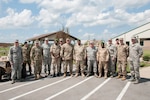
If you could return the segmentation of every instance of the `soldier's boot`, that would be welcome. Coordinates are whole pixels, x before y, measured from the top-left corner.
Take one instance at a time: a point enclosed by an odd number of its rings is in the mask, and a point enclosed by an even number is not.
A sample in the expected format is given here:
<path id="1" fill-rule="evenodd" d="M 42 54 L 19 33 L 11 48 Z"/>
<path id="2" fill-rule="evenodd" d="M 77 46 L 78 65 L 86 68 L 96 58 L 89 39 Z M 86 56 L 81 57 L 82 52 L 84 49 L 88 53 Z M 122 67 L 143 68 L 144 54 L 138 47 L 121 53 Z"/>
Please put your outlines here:
<path id="1" fill-rule="evenodd" d="M 36 74 L 34 78 L 36 81 L 38 78 Z"/>
<path id="2" fill-rule="evenodd" d="M 130 81 L 135 81 L 135 79 L 133 75 L 132 74 L 129 80 Z"/>
<path id="3" fill-rule="evenodd" d="M 83 71 L 81 74 L 82 77 L 85 77 L 85 75 Z"/>
<path id="4" fill-rule="evenodd" d="M 117 79 L 121 78 L 121 75 L 117 74 L 119 75 L 115 78 Z"/>
<path id="5" fill-rule="evenodd" d="M 105 71 L 104 78 L 107 79 L 107 73 Z"/>
<path id="6" fill-rule="evenodd" d="M 94 75 L 97 79 L 98 77 L 98 76 L 96 72 L 95 71 Z"/>
<path id="7" fill-rule="evenodd" d="M 87 73 L 86 77 L 88 77 L 92 74 L 89 73 Z"/>
<path id="8" fill-rule="evenodd" d="M 72 71 L 71 73 L 70 71 L 70 76 L 73 77 Z"/>
<path id="9" fill-rule="evenodd" d="M 48 72 L 48 75 L 50 75 L 50 69 Z"/>
<path id="10" fill-rule="evenodd" d="M 52 76 L 55 77 L 56 77 L 55 72 L 54 72 Z"/>
<path id="11" fill-rule="evenodd" d="M 98 78 L 101 78 L 102 76 L 100 72 Z"/>
<path id="12" fill-rule="evenodd" d="M 14 84 L 15 82 L 15 80 L 13 78 L 11 84 Z"/>
<path id="13" fill-rule="evenodd" d="M 78 77 L 78 73 L 77 74 L 76 72 L 75 77 Z"/>
<path id="14" fill-rule="evenodd" d="M 66 77 L 66 73 L 65 71 L 63 77 Z"/>
<path id="15" fill-rule="evenodd" d="M 139 83 L 139 79 L 137 78 L 136 77 L 134 84 L 138 84 Z"/>
<path id="16" fill-rule="evenodd" d="M 126 78 L 124 75 L 121 80 L 123 81 L 127 79 Z"/>

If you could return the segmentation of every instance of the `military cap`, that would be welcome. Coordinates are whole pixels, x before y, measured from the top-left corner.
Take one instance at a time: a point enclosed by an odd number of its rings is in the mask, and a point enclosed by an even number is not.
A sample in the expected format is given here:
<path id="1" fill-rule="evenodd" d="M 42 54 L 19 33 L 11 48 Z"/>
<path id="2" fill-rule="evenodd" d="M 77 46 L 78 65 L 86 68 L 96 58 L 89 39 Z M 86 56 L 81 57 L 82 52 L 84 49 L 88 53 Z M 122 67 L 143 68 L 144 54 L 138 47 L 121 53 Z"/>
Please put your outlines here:
<path id="1" fill-rule="evenodd" d="M 15 43 L 19 42 L 18 38 L 17 40 L 16 38 Z"/>
<path id="2" fill-rule="evenodd" d="M 59 41 L 63 41 L 63 38 L 60 38 Z"/>
<path id="3" fill-rule="evenodd" d="M 91 44 L 92 44 L 95 42 L 93 41 L 88 42 Z"/>
<path id="4" fill-rule="evenodd" d="M 123 40 L 123 38 L 118 39 L 121 40 Z"/>
<path id="5" fill-rule="evenodd" d="M 39 43 L 39 40 L 36 40 L 35 43 Z"/>
<path id="6" fill-rule="evenodd" d="M 47 38 L 45 38 L 45 40 L 50 40 Z"/>
<path id="7" fill-rule="evenodd" d="M 70 38 L 66 38 L 66 40 L 70 40 Z"/>
<path id="8" fill-rule="evenodd" d="M 136 39 L 136 37 L 134 36 L 132 36 L 131 39 Z"/>

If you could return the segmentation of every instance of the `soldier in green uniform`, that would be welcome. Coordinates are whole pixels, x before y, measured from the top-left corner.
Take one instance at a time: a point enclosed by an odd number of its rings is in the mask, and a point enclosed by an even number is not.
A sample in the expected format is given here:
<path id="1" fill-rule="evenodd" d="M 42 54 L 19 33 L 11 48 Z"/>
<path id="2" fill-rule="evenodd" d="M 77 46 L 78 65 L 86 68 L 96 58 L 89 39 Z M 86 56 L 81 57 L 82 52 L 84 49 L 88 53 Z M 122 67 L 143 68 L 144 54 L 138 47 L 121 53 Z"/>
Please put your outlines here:
<path id="1" fill-rule="evenodd" d="M 38 79 L 42 77 L 41 74 L 42 66 L 43 52 L 43 51 L 40 45 L 39 46 L 39 42 L 37 39 L 35 42 L 35 46 L 32 47 L 30 55 L 31 60 L 34 67 L 34 71 L 35 79 Z"/>

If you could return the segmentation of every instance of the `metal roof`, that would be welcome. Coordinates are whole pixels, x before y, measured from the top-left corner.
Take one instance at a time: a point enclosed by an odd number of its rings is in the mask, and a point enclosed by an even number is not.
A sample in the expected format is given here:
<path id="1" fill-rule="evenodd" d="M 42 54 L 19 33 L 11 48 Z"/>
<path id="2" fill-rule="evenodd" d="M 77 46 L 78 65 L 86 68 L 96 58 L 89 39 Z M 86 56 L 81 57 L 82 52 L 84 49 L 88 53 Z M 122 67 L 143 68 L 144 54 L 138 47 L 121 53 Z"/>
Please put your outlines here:
<path id="1" fill-rule="evenodd" d="M 58 31 L 56 32 L 50 33 L 39 35 L 28 39 L 25 41 L 30 41 L 41 40 L 45 40 L 43 39 L 47 38 L 51 41 L 55 40 L 56 38 L 60 39 L 58 38 L 62 38 L 66 37 L 64 38 L 68 37 L 72 39 L 73 40 L 77 40 L 79 39 L 63 31 Z"/>

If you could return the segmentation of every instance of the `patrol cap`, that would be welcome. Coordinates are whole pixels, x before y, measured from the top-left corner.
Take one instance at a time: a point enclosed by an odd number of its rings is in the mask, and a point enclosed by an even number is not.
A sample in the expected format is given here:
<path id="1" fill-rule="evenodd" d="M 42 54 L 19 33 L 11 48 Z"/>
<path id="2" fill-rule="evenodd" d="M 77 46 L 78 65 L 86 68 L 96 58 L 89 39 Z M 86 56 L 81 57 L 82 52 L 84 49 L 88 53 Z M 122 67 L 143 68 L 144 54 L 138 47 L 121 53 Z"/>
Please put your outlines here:
<path id="1" fill-rule="evenodd" d="M 50 40 L 47 38 L 45 38 L 45 40 Z"/>
<path id="2" fill-rule="evenodd" d="M 94 41 L 91 41 L 88 43 L 93 44 L 94 44 Z"/>
<path id="3" fill-rule="evenodd" d="M 39 43 L 39 40 L 36 40 L 35 43 Z"/>
<path id="4" fill-rule="evenodd" d="M 26 40 L 24 43 L 25 44 L 27 44 Z"/>
<path id="5" fill-rule="evenodd" d="M 134 36 L 132 36 L 131 39 L 136 39 L 136 37 Z"/>
<path id="6" fill-rule="evenodd" d="M 18 43 L 20 41 L 17 39 L 16 38 L 15 43 Z"/>
<path id="7" fill-rule="evenodd" d="M 70 38 L 66 38 L 66 41 L 70 40 Z"/>
<path id="8" fill-rule="evenodd" d="M 112 41 L 112 39 L 107 40 L 110 41 Z"/>
<path id="9" fill-rule="evenodd" d="M 57 38 L 53 41 L 57 41 L 58 43 L 58 39 Z"/>
<path id="10" fill-rule="evenodd" d="M 63 41 L 63 38 L 60 38 L 59 41 Z"/>
<path id="11" fill-rule="evenodd" d="M 123 38 L 118 39 L 121 41 L 123 41 Z"/>

